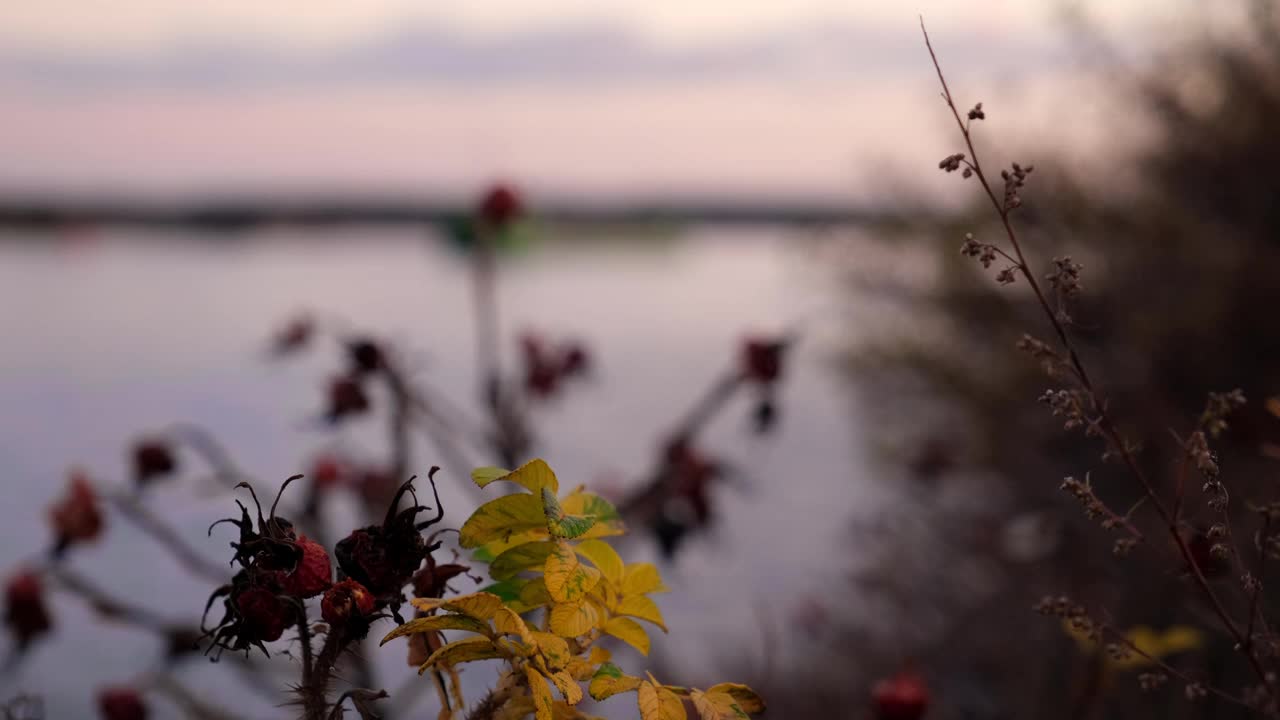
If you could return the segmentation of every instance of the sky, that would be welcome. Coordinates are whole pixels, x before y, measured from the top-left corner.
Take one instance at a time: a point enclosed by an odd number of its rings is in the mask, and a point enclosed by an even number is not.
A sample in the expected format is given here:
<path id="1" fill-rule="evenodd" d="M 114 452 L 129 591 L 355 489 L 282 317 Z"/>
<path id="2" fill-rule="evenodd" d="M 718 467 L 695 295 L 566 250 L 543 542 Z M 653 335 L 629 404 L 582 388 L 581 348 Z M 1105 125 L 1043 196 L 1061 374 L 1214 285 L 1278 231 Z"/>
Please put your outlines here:
<path id="1" fill-rule="evenodd" d="M 814 198 L 873 204 L 899 191 L 928 159 L 950 152 L 934 77 L 919 36 L 918 15 L 924 15 L 956 88 L 986 102 L 994 130 L 1015 141 L 1036 136 L 1074 92 L 1079 65 L 1060 18 L 1074 3 L 1050 0 L 921 0 L 915 3 L 856 0 L 538 0 L 263 2 L 174 3 L 167 0 L 46 0 L 7 7 L 0 38 L 0 195 L 236 196 L 255 193 L 465 196 L 494 178 L 510 179 L 544 195 L 597 199 L 705 196 Z M 1184 0 L 1113 0 L 1083 4 L 1092 22 L 1130 48 L 1185 20 L 1194 4 Z M 1061 129 L 1063 143 L 1086 146 L 1098 127 Z"/>

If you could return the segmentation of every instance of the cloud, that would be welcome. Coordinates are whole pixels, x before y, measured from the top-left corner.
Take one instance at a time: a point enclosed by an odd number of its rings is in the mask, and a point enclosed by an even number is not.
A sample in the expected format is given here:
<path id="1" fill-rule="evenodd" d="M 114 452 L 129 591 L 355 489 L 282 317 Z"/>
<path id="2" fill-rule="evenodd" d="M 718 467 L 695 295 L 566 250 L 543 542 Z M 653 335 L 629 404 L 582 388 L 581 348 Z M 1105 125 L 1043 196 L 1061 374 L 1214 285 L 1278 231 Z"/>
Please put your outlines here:
<path id="1" fill-rule="evenodd" d="M 871 72 L 880 77 L 905 72 L 917 73 L 924 59 L 917 28 L 911 24 L 886 32 L 884 27 L 835 22 L 798 25 L 751 36 L 699 44 L 664 44 L 616 24 L 574 24 L 532 29 L 500 36 L 485 36 L 423 25 L 394 28 L 347 46 L 319 51 L 287 50 L 262 39 L 218 36 L 195 38 L 149 53 L 62 52 L 34 49 L 0 51 L 0 80 L 10 84 L 66 90 L 101 90 L 185 88 L 233 90 L 377 85 L 477 87 L 532 85 L 599 86 L 644 83 L 680 83 L 748 78 L 766 80 L 845 78 Z M 954 36 L 937 40 L 957 51 L 951 69 L 1016 65 L 1022 73 L 1066 58 L 1063 46 L 1043 40 L 1031 45 L 1013 37 Z"/>

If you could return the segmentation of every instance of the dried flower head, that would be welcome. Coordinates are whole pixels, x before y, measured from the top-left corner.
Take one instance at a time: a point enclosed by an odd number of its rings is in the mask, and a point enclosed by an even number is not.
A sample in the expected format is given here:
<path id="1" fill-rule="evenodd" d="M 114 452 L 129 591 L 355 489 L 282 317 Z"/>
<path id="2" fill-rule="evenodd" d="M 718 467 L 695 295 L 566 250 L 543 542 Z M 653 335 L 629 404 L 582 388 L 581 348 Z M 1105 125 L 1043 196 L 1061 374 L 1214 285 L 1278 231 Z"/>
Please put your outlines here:
<path id="1" fill-rule="evenodd" d="M 97 496 L 86 474 L 80 470 L 73 470 L 70 475 L 67 493 L 62 499 L 50 507 L 48 513 L 49 521 L 55 536 L 55 553 L 59 553 L 74 544 L 92 541 L 100 535 L 104 524 L 102 513 L 99 506 Z"/>

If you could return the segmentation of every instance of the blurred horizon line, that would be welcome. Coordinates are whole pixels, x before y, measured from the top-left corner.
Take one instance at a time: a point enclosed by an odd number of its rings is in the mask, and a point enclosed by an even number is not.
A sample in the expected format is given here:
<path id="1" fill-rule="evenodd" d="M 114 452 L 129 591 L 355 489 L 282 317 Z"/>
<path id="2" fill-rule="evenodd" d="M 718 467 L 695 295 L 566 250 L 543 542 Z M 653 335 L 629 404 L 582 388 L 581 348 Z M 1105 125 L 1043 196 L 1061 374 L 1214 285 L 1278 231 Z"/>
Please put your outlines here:
<path id="1" fill-rule="evenodd" d="M 50 229 L 88 225 L 159 227 L 197 227 L 211 229 L 241 229 L 276 224 L 327 226 L 353 224 L 422 224 L 447 226 L 473 214 L 472 203 L 404 198 L 359 198 L 328 196 L 293 198 L 279 197 L 260 199 L 223 198 L 218 200 L 165 202 L 130 199 L 98 199 L 52 200 L 40 198 L 21 199 L 0 197 L 0 228 Z M 872 225 L 895 217 L 893 209 L 836 202 L 738 197 L 734 198 L 636 199 L 616 201 L 536 202 L 528 215 L 540 222 L 575 225 L 618 225 L 703 223 L 796 226 L 841 225 Z"/>

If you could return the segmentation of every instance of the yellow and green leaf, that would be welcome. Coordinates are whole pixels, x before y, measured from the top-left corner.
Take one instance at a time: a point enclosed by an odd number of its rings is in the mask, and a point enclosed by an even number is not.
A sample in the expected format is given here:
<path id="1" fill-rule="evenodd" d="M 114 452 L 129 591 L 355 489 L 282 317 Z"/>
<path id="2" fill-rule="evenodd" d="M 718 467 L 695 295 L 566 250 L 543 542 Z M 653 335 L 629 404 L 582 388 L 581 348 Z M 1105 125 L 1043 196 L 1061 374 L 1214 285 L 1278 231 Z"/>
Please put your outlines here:
<path id="1" fill-rule="evenodd" d="M 536 720 L 553 720 L 554 716 L 553 705 L 553 697 L 547 680 L 531 666 L 526 665 L 525 669 L 526 677 L 534 702 Z"/>
<path id="2" fill-rule="evenodd" d="M 601 575 L 600 570 L 581 564 L 572 546 L 562 540 L 552 546 L 544 565 L 544 581 L 551 598 L 559 602 L 574 602 L 584 598 L 600 579 Z"/>
<path id="3" fill-rule="evenodd" d="M 490 564 L 490 575 L 496 580 L 508 579 L 523 571 L 531 569 L 545 564 L 547 558 L 555 548 L 556 543 L 551 541 L 539 541 L 525 543 L 511 548 L 498 555 Z"/>
<path id="4" fill-rule="evenodd" d="M 707 688 L 706 694 L 721 693 L 729 696 L 745 711 L 751 713 L 759 713 L 765 710 L 766 704 L 759 694 L 746 685 L 738 683 L 720 683 Z"/>
<path id="5" fill-rule="evenodd" d="M 556 685 L 564 699 L 570 705 L 577 705 L 583 698 L 583 691 L 574 678 L 568 673 L 564 671 L 558 671 L 549 676 L 550 680 Z"/>
<path id="6" fill-rule="evenodd" d="M 545 461 L 541 459 L 535 459 L 530 461 L 513 471 L 509 471 L 499 468 L 490 467 L 478 468 L 472 472 L 472 479 L 480 487 L 484 487 L 493 482 L 504 481 L 515 483 L 527 489 L 536 495 L 540 493 L 543 488 L 548 488 L 553 494 L 559 492 L 559 485 L 555 474 Z"/>
<path id="7" fill-rule="evenodd" d="M 624 674 L 617 666 L 609 662 L 604 662 L 596 671 L 592 677 L 588 687 L 588 692 L 593 699 L 601 701 L 616 694 L 635 690 L 640 686 L 642 679 Z"/>
<path id="8" fill-rule="evenodd" d="M 495 540 L 505 540 L 517 534 L 545 528 L 547 522 L 539 497 L 527 494 L 514 494 L 497 498 L 480 506 L 463 525 L 459 533 L 459 544 L 465 548 L 475 548 Z"/>
<path id="9" fill-rule="evenodd" d="M 546 524 L 548 531 L 552 536 L 562 538 L 577 538 L 584 535 L 595 524 L 596 519 L 593 515 L 583 514 L 567 514 L 554 494 L 549 488 L 543 488 L 541 492 Z"/>
<path id="10" fill-rule="evenodd" d="M 561 637 L 551 633 L 534 631 L 532 634 L 536 645 L 552 670 L 559 670 L 565 667 L 571 657 L 570 651 L 567 642 Z"/>
<path id="11" fill-rule="evenodd" d="M 396 628 L 386 635 L 382 640 L 380 644 L 384 645 L 393 639 L 414 634 L 447 630 L 461 630 L 486 635 L 490 634 L 491 630 L 488 624 L 482 621 L 466 615 L 438 615 L 412 619 Z"/>
<path id="12" fill-rule="evenodd" d="M 451 666 L 463 663 L 500 657 L 501 653 L 493 641 L 486 637 L 473 637 L 451 642 L 441 647 L 431 654 L 425 662 L 419 668 L 420 675 L 433 665 Z"/>

